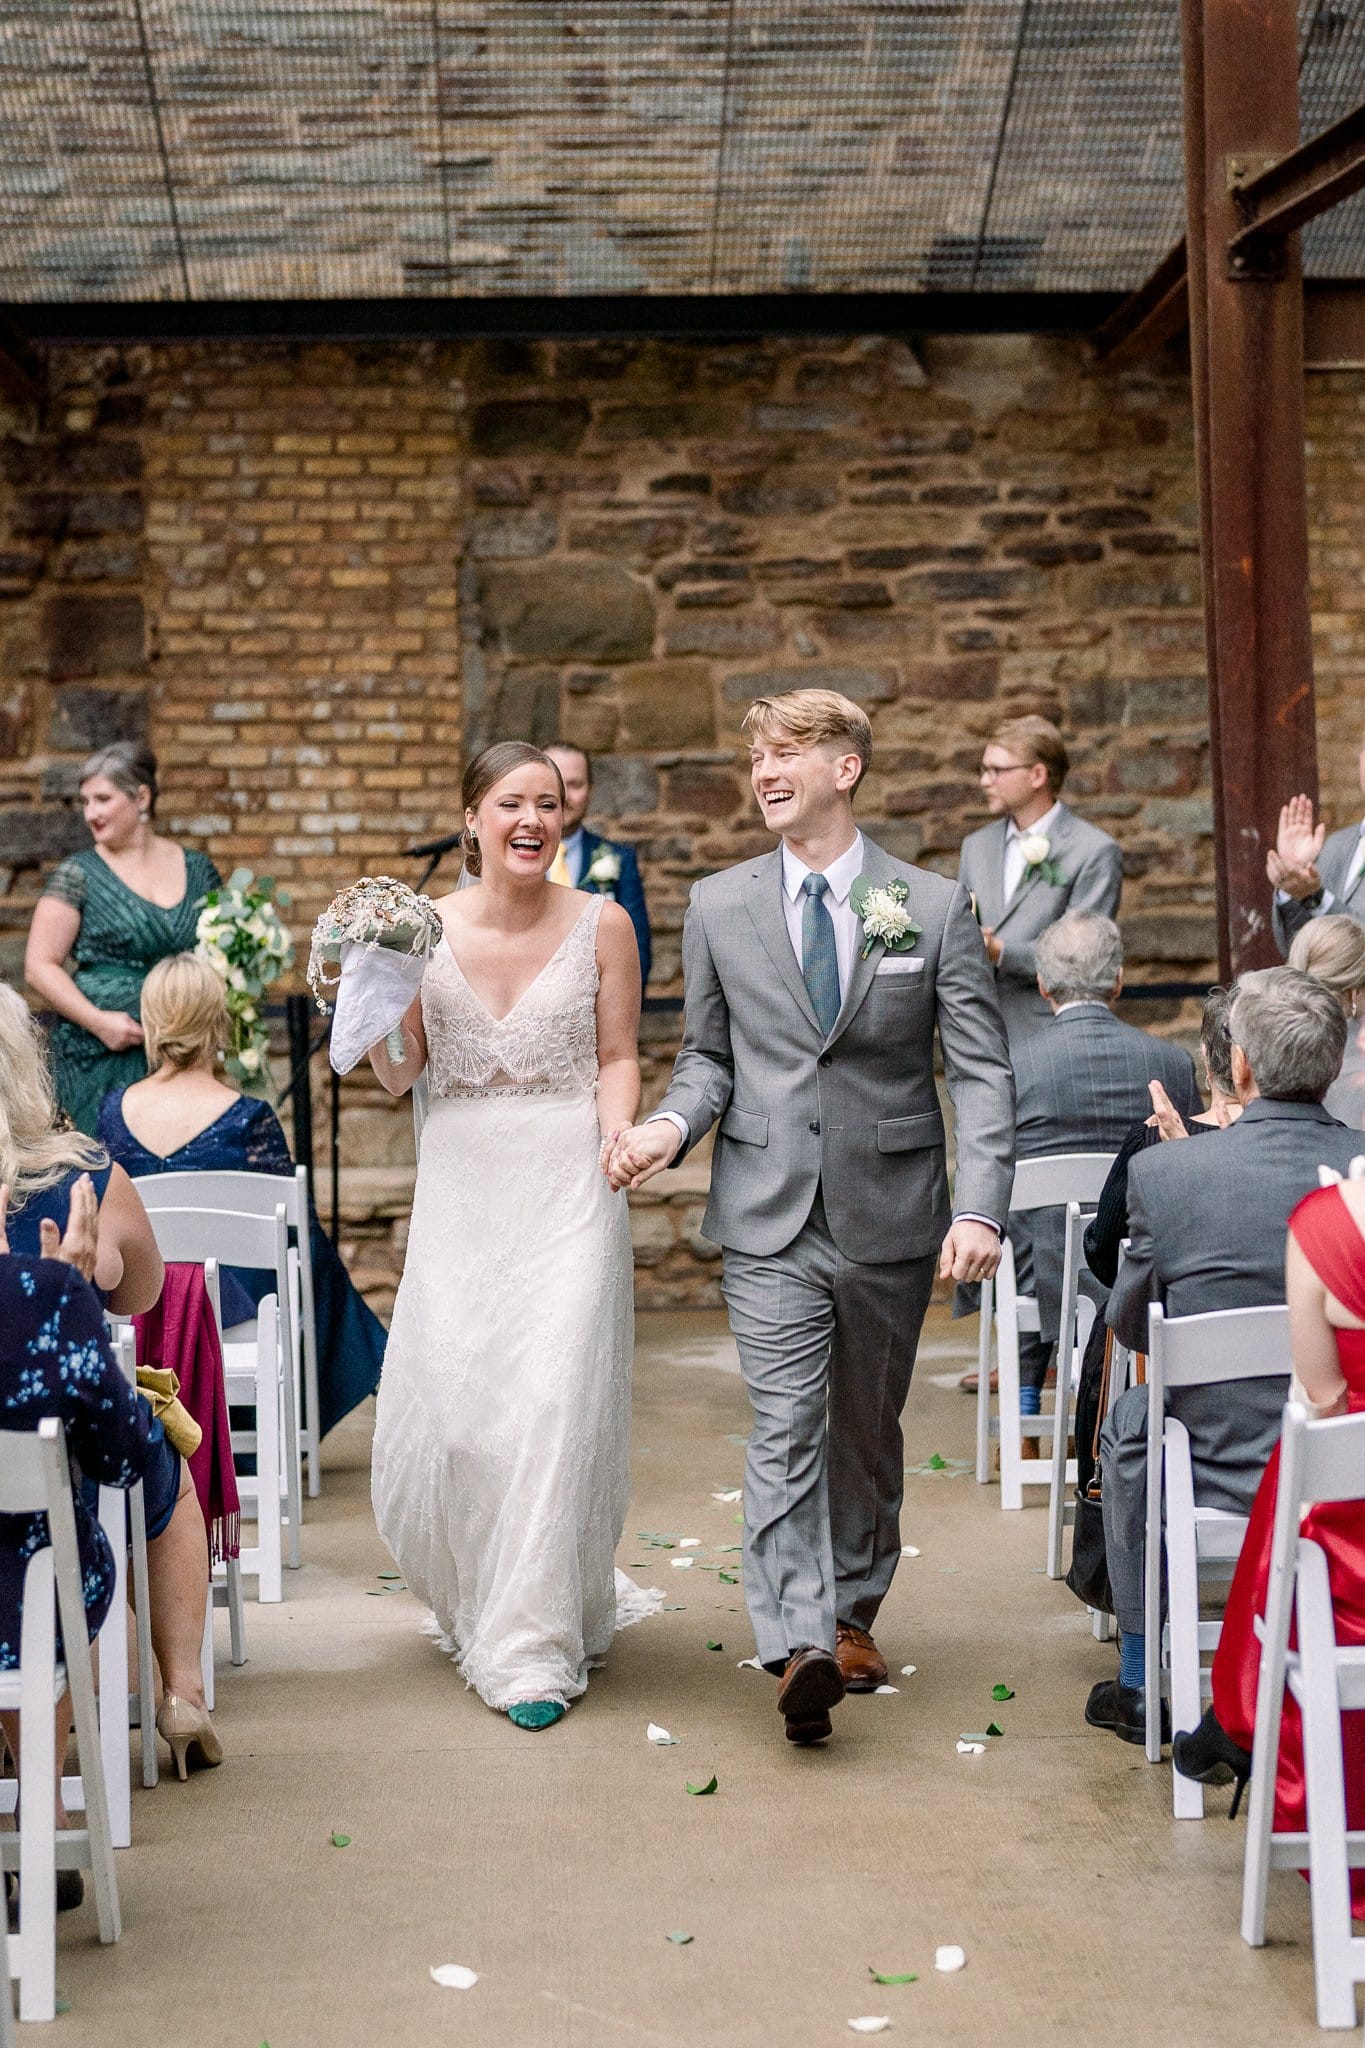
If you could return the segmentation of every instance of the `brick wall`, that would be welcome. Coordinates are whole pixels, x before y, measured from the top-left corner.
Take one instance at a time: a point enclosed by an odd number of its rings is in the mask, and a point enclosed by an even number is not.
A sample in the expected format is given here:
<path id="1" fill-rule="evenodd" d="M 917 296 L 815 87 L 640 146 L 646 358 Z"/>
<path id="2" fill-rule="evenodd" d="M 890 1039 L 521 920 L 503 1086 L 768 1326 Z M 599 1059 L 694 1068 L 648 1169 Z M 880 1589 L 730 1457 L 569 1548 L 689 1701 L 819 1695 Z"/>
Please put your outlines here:
<path id="1" fill-rule="evenodd" d="M 945 868 L 982 812 L 974 778 L 982 737 L 1007 707 L 1045 709 L 1073 735 L 1076 765 L 1067 795 L 1125 846 L 1125 937 L 1138 977 L 1211 973 L 1215 946 L 1206 728 L 1188 386 L 1177 362 L 1098 379 L 1068 342 L 996 340 L 777 342 L 54 350 L 44 406 L 4 419 L 0 546 L 0 967 L 14 979 L 40 866 L 83 837 L 69 806 L 78 760 L 99 739 L 148 726 L 163 762 L 166 825 L 220 860 L 270 870 L 293 890 L 299 938 L 339 880 L 389 865 L 399 845 L 456 827 L 462 754 L 494 736 L 569 737 L 599 753 L 598 817 L 640 845 L 658 934 L 656 992 L 676 991 L 682 907 L 692 878 L 769 842 L 753 820 L 736 744 L 743 707 L 759 691 L 824 681 L 860 699 L 873 717 L 878 756 L 860 805 L 865 823 L 897 853 Z M 1324 798 L 1335 818 L 1354 810 L 1365 538 L 1355 492 L 1365 436 L 1357 376 L 1310 383 L 1310 474 Z M 360 1079 L 344 1089 L 345 1216 L 358 1272 L 383 1301 L 401 1248 L 411 1155 L 407 1116 Z M 699 1228 L 705 1172 L 693 1168 L 635 1212 L 643 1299 L 696 1299 L 715 1290 Z M 646 1093 L 662 1088 L 676 1025 L 646 1018 Z"/>

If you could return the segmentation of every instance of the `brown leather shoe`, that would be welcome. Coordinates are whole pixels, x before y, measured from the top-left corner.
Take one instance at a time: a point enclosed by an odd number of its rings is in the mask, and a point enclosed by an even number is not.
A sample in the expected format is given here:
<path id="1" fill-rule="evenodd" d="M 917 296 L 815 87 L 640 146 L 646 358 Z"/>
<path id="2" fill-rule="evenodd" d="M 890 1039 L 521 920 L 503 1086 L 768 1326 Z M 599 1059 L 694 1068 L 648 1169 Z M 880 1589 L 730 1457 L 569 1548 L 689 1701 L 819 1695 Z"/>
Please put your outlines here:
<path id="1" fill-rule="evenodd" d="M 779 1689 L 777 1705 L 788 1723 L 812 1722 L 828 1715 L 828 1711 L 843 1699 L 845 1688 L 839 1665 L 834 1656 L 821 1648 L 809 1647 L 795 1652 L 788 1661 Z"/>
<path id="2" fill-rule="evenodd" d="M 785 1734 L 788 1741 L 800 1746 L 811 1746 L 829 1739 L 834 1731 L 828 1712 L 803 1719 L 788 1716 L 785 1720 Z"/>
<path id="3" fill-rule="evenodd" d="M 872 1692 L 888 1681 L 888 1668 L 870 1632 L 855 1625 L 840 1622 L 836 1627 L 836 1660 L 847 1692 Z"/>

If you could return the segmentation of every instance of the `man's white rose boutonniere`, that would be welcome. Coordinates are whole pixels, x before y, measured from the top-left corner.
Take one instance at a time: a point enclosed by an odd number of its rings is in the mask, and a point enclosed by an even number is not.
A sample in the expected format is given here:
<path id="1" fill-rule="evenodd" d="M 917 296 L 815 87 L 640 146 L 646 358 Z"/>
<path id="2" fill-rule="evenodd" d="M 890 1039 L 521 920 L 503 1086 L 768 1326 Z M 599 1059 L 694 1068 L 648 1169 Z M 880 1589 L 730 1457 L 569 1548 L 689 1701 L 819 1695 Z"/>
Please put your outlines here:
<path id="1" fill-rule="evenodd" d="M 1045 834 L 1035 832 L 1023 835 L 1020 844 L 1025 866 L 1025 879 L 1031 879 L 1036 876 L 1052 887 L 1063 886 L 1063 878 L 1056 864 L 1051 857 L 1051 842 Z"/>
<path id="2" fill-rule="evenodd" d="M 860 876 L 850 890 L 850 905 L 862 923 L 865 940 L 860 956 L 866 960 L 879 940 L 889 953 L 903 953 L 914 949 L 922 930 L 905 907 L 909 892 L 905 883 L 897 879 L 878 886 L 871 884 L 866 876 Z"/>
<path id="3" fill-rule="evenodd" d="M 603 893 L 609 892 L 619 880 L 621 875 L 621 857 L 607 844 L 599 846 L 583 878 L 583 886 L 590 886 Z"/>

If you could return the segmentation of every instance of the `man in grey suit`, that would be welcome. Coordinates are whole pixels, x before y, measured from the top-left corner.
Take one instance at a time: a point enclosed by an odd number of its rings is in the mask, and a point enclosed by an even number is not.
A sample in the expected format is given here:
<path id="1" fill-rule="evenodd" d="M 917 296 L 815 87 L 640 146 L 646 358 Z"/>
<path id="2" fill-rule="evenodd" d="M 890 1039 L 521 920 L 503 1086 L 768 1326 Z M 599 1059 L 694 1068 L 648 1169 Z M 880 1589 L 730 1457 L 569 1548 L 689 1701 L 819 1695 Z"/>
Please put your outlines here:
<path id="1" fill-rule="evenodd" d="M 1298 795 L 1281 809 L 1276 845 L 1267 855 L 1267 875 L 1275 889 L 1272 912 L 1273 931 L 1282 954 L 1287 954 L 1297 932 L 1315 917 L 1345 913 L 1365 923 L 1365 822 L 1344 827 L 1327 838 L 1325 824 L 1315 824 L 1312 801 L 1305 795 Z M 1365 794 L 1365 736 L 1357 763 L 1361 790 Z"/>
<path id="2" fill-rule="evenodd" d="M 1110 1298 L 1107 1320 L 1130 1349 L 1146 1350 L 1148 1302 L 1160 1300 L 1174 1317 L 1284 1302 L 1287 1218 L 1298 1201 L 1317 1186 L 1321 1163 L 1344 1173 L 1361 1142 L 1321 1106 L 1341 1062 L 1347 1025 L 1338 999 L 1318 982 L 1287 967 L 1246 973 L 1238 982 L 1230 1018 L 1234 1083 L 1243 1114 L 1226 1129 L 1161 1146 L 1134 1158 L 1127 1183 L 1131 1248 Z M 1143 1664 L 1147 1393 L 1139 1386 L 1119 1397 L 1102 1429 L 1100 1455 L 1106 1556 L 1122 1644 L 1119 1680 L 1097 1684 L 1087 1703 L 1086 1720 L 1134 1743 L 1144 1740 Z M 1272 1379 L 1177 1390 L 1168 1405 L 1190 1432 L 1195 1492 L 1198 1504 L 1247 1514 L 1279 1431 L 1288 1380 Z"/>
<path id="3" fill-rule="evenodd" d="M 1193 1062 L 1186 1051 L 1123 1022 L 1111 1010 L 1122 989 L 1122 940 L 1116 923 L 1099 913 L 1072 910 L 1041 934 L 1035 946 L 1039 987 L 1053 1015 L 1049 1026 L 1012 1046 L 1017 1096 L 1016 1133 L 1019 1158 L 1074 1152 L 1115 1152 L 1133 1125 L 1151 1112 L 1150 1083 L 1160 1081 L 1181 1118 L 1187 1121 L 1202 1111 Z M 1021 1292 L 1034 1294 L 1039 1306 L 1040 1334 L 1020 1341 L 1021 1413 L 1038 1414 L 1045 1372 L 1059 1334 L 1065 1238 L 1065 1213 L 1054 1208 L 1014 1218 L 1009 1225 Z M 1037 1455 L 1037 1438 L 1024 1438 L 1029 1451 Z M 1098 1301 L 1104 1296 L 1096 1283 L 1090 1290 Z"/>
<path id="4" fill-rule="evenodd" d="M 1047 1026 L 1051 1012 L 1038 990 L 1035 947 L 1038 936 L 1068 910 L 1092 910 L 1112 918 L 1118 914 L 1123 858 L 1114 839 L 1077 816 L 1059 799 L 1070 762 L 1061 734 L 1049 720 L 1028 715 L 1001 725 L 985 746 L 980 777 L 986 801 L 996 820 L 963 840 L 958 877 L 972 895 L 991 961 L 1011 1049 L 1027 1034 Z"/>
<path id="5" fill-rule="evenodd" d="M 966 1281 L 994 1273 L 1013 1170 L 1014 1093 L 1008 1053 L 988 963 L 964 889 L 893 858 L 857 831 L 851 803 L 871 755 L 871 724 L 858 706 L 833 692 L 809 690 L 754 702 L 746 718 L 754 794 L 781 847 L 695 884 L 683 933 L 687 1019 L 671 1084 L 655 1117 L 618 1138 L 608 1162 L 614 1184 L 635 1186 L 679 1160 L 719 1123 L 704 1232 L 724 1248 L 724 1290 L 754 1416 L 745 1465 L 745 1589 L 760 1661 L 781 1680 L 778 1699 L 790 1741 L 816 1743 L 831 1734 L 829 1711 L 847 1690 L 874 1690 L 888 1670 L 870 1632 L 897 1565 L 904 1461 L 900 1419 L 935 1273 Z M 950 1211 L 944 1127 L 932 1069 L 936 1028 L 955 1109 L 957 1173 Z"/>

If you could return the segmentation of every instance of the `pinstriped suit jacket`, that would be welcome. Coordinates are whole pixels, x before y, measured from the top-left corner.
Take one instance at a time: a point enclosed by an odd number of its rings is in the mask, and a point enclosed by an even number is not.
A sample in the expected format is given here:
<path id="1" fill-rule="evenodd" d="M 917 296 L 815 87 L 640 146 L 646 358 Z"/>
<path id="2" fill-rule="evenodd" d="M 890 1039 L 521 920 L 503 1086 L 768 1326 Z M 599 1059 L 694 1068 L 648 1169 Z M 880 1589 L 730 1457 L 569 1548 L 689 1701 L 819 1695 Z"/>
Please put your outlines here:
<path id="1" fill-rule="evenodd" d="M 1017 1092 L 1017 1148 L 1020 1159 L 1074 1151 L 1115 1151 L 1133 1124 L 1150 1115 L 1149 1081 L 1160 1079 L 1177 1110 L 1187 1120 L 1202 1109 L 1193 1063 L 1187 1051 L 1122 1022 L 1104 1003 L 1089 1003 L 1064 1009 L 1041 1030 L 1011 1046 Z M 1017 1250 L 1029 1248 L 1043 1339 L 1055 1342 L 1059 1329 L 1065 1236 L 1065 1212 L 1052 1209 L 1016 1219 L 1009 1228 Z"/>

